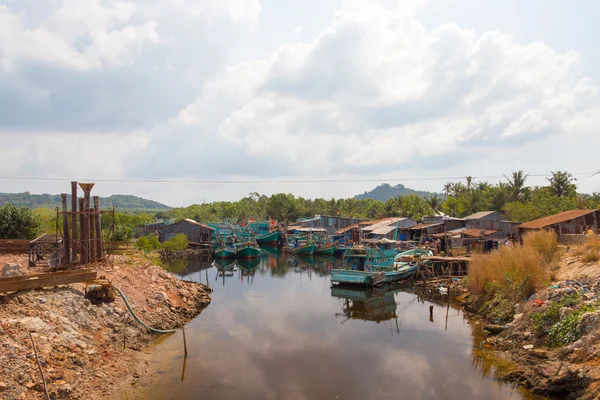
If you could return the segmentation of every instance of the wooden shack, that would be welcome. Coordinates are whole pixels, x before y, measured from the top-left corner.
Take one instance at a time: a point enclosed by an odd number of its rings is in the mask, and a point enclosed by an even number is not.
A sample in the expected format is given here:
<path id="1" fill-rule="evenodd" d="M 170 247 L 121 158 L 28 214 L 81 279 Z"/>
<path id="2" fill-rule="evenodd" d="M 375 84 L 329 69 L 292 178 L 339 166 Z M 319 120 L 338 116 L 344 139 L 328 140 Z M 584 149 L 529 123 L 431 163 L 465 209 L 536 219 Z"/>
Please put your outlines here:
<path id="1" fill-rule="evenodd" d="M 184 219 L 172 224 L 165 226 L 159 230 L 159 240 L 162 242 L 166 241 L 178 234 L 185 234 L 190 242 L 199 243 L 211 243 L 212 239 L 212 234 L 215 229 L 209 226 L 190 219 Z"/>
<path id="2" fill-rule="evenodd" d="M 554 230 L 558 235 L 575 234 L 583 234 L 587 228 L 591 228 L 595 234 L 599 234 L 600 218 L 600 210 L 596 209 L 586 210 L 571 210 L 562 212 L 551 216 L 545 217 L 522 224 L 518 226 L 518 230 L 521 237 L 528 232 L 538 230 Z"/>

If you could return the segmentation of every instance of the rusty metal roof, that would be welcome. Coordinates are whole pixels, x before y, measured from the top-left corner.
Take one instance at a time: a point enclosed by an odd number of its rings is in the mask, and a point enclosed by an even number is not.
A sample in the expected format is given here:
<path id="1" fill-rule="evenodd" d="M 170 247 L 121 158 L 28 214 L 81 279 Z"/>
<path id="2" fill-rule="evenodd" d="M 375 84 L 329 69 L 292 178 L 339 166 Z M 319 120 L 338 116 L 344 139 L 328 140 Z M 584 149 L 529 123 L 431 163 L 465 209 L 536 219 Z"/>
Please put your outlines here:
<path id="1" fill-rule="evenodd" d="M 472 228 L 474 229 L 469 229 L 462 231 L 463 235 L 473 237 L 485 237 L 493 234 L 499 232 L 498 230 L 488 229 L 484 229 Z"/>
<path id="2" fill-rule="evenodd" d="M 591 210 L 571 210 L 562 212 L 551 216 L 545 217 L 522 224 L 517 228 L 522 229 L 541 229 L 553 225 L 569 221 L 573 219 L 577 218 L 599 211 L 598 209 L 593 209 Z"/>
<path id="3" fill-rule="evenodd" d="M 407 229 L 412 230 L 419 230 L 435 226 L 443 225 L 443 223 L 432 223 L 430 224 L 422 223 L 410 227 Z"/>
<path id="4" fill-rule="evenodd" d="M 340 230 L 335 231 L 335 234 L 341 234 L 345 233 L 350 230 L 359 228 L 359 224 L 355 224 L 348 226 L 349 227 L 338 229 Z"/>

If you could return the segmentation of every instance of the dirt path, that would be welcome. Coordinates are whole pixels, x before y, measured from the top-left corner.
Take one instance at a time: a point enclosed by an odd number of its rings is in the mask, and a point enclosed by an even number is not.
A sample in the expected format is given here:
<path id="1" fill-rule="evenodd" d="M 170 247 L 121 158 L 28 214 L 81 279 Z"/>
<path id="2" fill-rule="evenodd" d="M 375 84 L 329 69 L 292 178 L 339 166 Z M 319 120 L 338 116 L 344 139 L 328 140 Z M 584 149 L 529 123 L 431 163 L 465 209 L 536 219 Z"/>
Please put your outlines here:
<path id="1" fill-rule="evenodd" d="M 119 297 L 112 303 L 93 304 L 84 297 L 85 286 L 81 283 L 57 288 L 22 292 L 0 296 L 0 399 L 44 399 L 43 387 L 28 332 L 33 333 L 51 397 L 55 399 L 86 399 L 119 398 L 124 386 L 136 385 L 145 370 L 143 349 L 150 344 L 155 337 L 132 319 L 124 303 Z M 210 302 L 210 288 L 203 285 L 179 280 L 159 267 L 133 261 L 126 257 L 117 257 L 116 266 L 101 264 L 92 266 L 100 275 L 104 275 L 125 293 L 133 309 L 144 322 L 155 328 L 168 329 L 182 326 L 200 313 Z M 25 267 L 27 258 L 15 256 L 1 256 L 0 262 L 16 262 Z"/>

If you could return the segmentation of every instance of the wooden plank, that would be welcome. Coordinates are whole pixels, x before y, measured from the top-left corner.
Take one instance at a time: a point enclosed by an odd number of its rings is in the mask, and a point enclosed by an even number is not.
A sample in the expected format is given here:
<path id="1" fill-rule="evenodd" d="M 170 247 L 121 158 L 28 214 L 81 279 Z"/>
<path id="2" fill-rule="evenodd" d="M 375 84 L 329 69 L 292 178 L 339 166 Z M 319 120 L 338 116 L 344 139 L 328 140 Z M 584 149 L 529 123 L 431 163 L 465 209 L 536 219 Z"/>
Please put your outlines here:
<path id="1" fill-rule="evenodd" d="M 40 274 L 43 276 L 32 277 L 28 276 L 20 277 L 22 280 L 12 280 L 11 278 L 6 278 L 0 279 L 0 292 L 5 292 L 36 289 L 53 286 L 82 282 L 90 282 L 97 278 L 97 272 L 93 272 L 89 270 L 77 271 L 74 273 L 68 274 L 58 273 Z M 4 279 L 11 279 L 8 281 L 4 281 Z M 58 276 L 54 275 L 56 274 L 61 274 Z"/>
<path id="2" fill-rule="evenodd" d="M 83 269 L 81 270 L 74 270 L 62 271 L 46 273 L 27 275 L 16 276 L 14 277 L 0 278 L 0 283 L 23 280 L 28 278 L 31 279 L 35 279 L 44 278 L 50 276 L 56 277 L 74 275 L 82 273 L 89 273 L 94 271 L 90 269 Z"/>

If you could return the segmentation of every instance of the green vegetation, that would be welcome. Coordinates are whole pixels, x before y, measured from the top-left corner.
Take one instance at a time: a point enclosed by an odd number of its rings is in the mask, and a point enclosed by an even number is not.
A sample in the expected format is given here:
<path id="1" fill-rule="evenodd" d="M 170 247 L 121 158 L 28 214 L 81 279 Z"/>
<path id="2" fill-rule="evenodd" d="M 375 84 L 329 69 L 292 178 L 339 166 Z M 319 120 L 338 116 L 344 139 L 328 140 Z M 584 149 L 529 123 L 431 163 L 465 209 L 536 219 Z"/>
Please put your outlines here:
<path id="1" fill-rule="evenodd" d="M 25 207 L 18 207 L 8 203 L 6 206 L 0 206 L 0 239 L 26 239 L 31 240 L 37 237 L 42 231 L 42 226 L 41 219 L 29 209 Z"/>
<path id="2" fill-rule="evenodd" d="M 578 303 L 581 296 L 579 293 L 573 293 L 563 297 L 560 302 L 554 302 L 548 307 L 546 309 L 535 312 L 531 316 L 535 328 L 538 333 L 544 333 L 545 327 L 556 324 L 559 320 L 559 312 L 562 307 L 572 307 Z"/>
<path id="3" fill-rule="evenodd" d="M 161 249 L 163 253 L 169 253 L 178 251 L 182 251 L 186 249 L 188 245 L 188 237 L 184 234 L 177 234 L 169 240 L 162 243 Z"/>
<path id="4" fill-rule="evenodd" d="M 142 236 L 137 240 L 135 245 L 136 249 L 141 250 L 147 253 L 153 251 L 161 249 L 161 244 L 156 236 Z"/>
<path id="5" fill-rule="evenodd" d="M 0 205 L 13 204 L 17 206 L 33 209 L 38 208 L 50 208 L 61 207 L 61 195 L 56 195 L 44 194 L 38 195 L 25 192 L 23 193 L 0 193 Z M 108 209 L 114 206 L 120 210 L 135 211 L 153 211 L 168 210 L 170 207 L 157 202 L 130 195 L 114 195 L 106 198 L 100 198 L 100 203 L 103 209 Z M 67 202 L 71 205 L 71 197 L 69 193 Z"/>
<path id="6" fill-rule="evenodd" d="M 567 345 L 579 339 L 583 333 L 582 328 L 580 323 L 584 314 L 591 312 L 596 311 L 597 307 L 589 304 L 588 305 L 584 305 L 579 309 L 568 314 L 560 321 L 554 324 L 549 330 L 547 339 L 548 345 L 555 347 L 559 347 Z"/>

